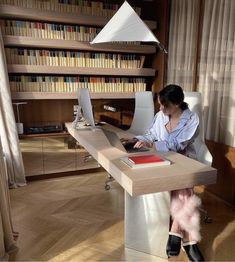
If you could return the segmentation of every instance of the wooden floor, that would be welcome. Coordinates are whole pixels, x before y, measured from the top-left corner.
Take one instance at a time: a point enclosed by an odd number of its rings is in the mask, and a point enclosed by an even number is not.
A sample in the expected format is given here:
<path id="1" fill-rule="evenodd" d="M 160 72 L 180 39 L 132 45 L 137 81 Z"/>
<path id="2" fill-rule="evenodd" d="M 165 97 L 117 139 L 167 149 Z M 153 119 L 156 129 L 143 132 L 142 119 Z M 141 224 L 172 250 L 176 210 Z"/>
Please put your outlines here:
<path id="1" fill-rule="evenodd" d="M 76 176 L 49 179 L 30 182 L 26 187 L 10 190 L 12 207 L 12 212 L 15 230 L 19 232 L 18 244 L 19 250 L 16 254 L 11 255 L 11 261 L 158 261 L 156 262 L 168 261 L 147 254 L 124 248 L 124 206 L 123 191 L 117 183 L 112 183 L 112 189 L 108 191 L 104 191 L 104 182 L 107 175 L 104 171 L 99 173 Z M 203 239 L 200 244 L 201 249 L 205 257 L 209 261 L 235 261 L 235 213 L 233 208 L 225 204 L 211 195 L 198 188 L 197 190 L 202 198 L 204 206 L 207 209 L 214 220 L 212 224 L 206 224 L 202 222 L 202 231 Z M 169 260 L 174 261 L 189 261 L 182 251 L 180 256 Z"/>

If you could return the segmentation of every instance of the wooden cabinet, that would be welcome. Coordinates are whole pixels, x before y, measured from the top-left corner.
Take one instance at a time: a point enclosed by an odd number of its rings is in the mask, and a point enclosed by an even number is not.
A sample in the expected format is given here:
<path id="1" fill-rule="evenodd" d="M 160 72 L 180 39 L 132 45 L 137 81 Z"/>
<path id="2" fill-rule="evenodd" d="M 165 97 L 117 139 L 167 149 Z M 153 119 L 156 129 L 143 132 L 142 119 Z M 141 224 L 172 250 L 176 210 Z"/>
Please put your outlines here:
<path id="1" fill-rule="evenodd" d="M 30 139 L 21 139 L 20 142 L 20 146 L 22 154 L 25 170 L 26 177 L 27 176 L 31 176 L 40 175 L 44 174 L 44 170 L 43 149 L 43 142 L 42 138 L 32 138 Z"/>
<path id="2" fill-rule="evenodd" d="M 39 137 L 37 136 L 25 137 L 20 139 L 20 143 L 26 175 L 26 177 L 43 175 L 63 172 L 74 171 L 97 168 L 99 167 L 98 163 L 94 159 L 89 157 L 89 155 L 84 148 L 80 147 L 72 137 L 68 135 L 60 135 L 56 136 L 43 136 Z"/>

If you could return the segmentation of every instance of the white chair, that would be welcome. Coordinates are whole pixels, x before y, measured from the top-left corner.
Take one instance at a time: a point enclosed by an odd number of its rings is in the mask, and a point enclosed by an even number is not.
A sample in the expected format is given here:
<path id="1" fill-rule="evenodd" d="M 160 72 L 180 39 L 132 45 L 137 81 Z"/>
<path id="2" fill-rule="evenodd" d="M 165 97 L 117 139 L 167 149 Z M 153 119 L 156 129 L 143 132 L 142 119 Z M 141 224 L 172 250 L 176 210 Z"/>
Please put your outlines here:
<path id="1" fill-rule="evenodd" d="M 197 113 L 199 117 L 200 121 L 200 132 L 194 143 L 194 144 L 196 151 L 198 161 L 199 161 L 210 166 L 211 166 L 212 162 L 212 156 L 207 147 L 205 143 L 205 137 L 204 122 L 202 108 L 202 102 L 201 93 L 197 92 L 184 92 L 185 97 L 184 101 L 189 104 L 189 109 L 192 111 Z"/>
<path id="2" fill-rule="evenodd" d="M 145 133 L 152 121 L 154 117 L 154 105 L 153 96 L 152 92 L 148 91 L 144 91 L 146 92 L 136 92 L 135 95 L 135 107 L 133 119 L 130 127 L 128 131 L 135 135 L 141 135 Z"/>
<path id="3" fill-rule="evenodd" d="M 195 140 L 194 144 L 196 152 L 197 160 L 207 165 L 211 166 L 212 162 L 213 159 L 211 154 L 205 143 L 205 138 L 204 121 L 202 107 L 202 100 L 201 93 L 197 92 L 184 92 L 185 97 L 184 101 L 189 104 L 188 105 L 190 110 L 197 113 L 199 117 L 200 121 L 200 132 L 198 136 Z M 212 219 L 208 216 L 207 211 L 201 208 L 200 211 L 205 214 L 204 215 L 204 221 L 207 223 L 211 223 Z"/>

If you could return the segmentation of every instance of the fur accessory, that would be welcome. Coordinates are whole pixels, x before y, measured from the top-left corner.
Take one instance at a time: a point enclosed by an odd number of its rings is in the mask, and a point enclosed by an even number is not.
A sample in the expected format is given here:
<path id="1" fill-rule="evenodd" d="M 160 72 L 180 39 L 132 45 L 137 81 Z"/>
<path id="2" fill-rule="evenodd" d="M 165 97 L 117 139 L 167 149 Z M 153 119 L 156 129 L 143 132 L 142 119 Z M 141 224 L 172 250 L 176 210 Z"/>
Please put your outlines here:
<path id="1" fill-rule="evenodd" d="M 178 190 L 173 192 L 171 202 L 171 215 L 174 220 L 178 222 L 182 229 L 189 233 L 192 239 L 198 242 L 201 238 L 200 231 L 200 214 L 198 209 L 201 205 L 201 201 L 199 197 L 194 194 L 189 193 L 188 195 L 184 193 L 187 190 L 180 191 L 182 190 Z"/>

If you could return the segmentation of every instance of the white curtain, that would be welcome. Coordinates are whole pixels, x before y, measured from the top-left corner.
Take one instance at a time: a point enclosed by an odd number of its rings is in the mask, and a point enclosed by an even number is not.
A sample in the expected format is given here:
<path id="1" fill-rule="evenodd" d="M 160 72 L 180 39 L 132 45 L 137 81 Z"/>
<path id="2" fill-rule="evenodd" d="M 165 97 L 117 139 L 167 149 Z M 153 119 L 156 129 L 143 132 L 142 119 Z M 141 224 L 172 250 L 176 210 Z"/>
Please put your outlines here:
<path id="1" fill-rule="evenodd" d="M 6 170 L 2 150 L 1 139 L 0 141 L 0 261 L 7 261 L 9 256 L 9 253 L 14 251 L 18 249 L 17 248 L 15 244 L 14 238 L 17 234 L 13 231 L 11 216 L 10 205 L 9 196 L 9 192 L 7 180 Z"/>
<path id="2" fill-rule="evenodd" d="M 235 32 L 235 0 L 206 0 L 204 10 L 201 47 L 199 61 L 199 77 L 198 90 L 203 93 L 206 122 L 206 138 L 218 142 L 232 146 L 235 146 L 235 44 L 234 40 Z"/>
<path id="3" fill-rule="evenodd" d="M 202 93 L 206 135 L 206 139 L 211 140 L 232 146 L 235 146 L 235 44 L 234 40 L 235 32 L 235 0 L 172 0 L 170 21 L 168 65 L 167 76 L 167 84 L 173 83 L 181 85 L 185 91 L 190 91 L 194 89 Z M 201 30 L 198 28 L 199 22 L 200 17 Z M 202 3 L 204 8 L 200 9 Z M 197 68 L 197 79 L 195 74 Z M 204 13 L 199 13 L 201 9 Z M 196 51 L 197 46 L 200 48 Z"/>
<path id="4" fill-rule="evenodd" d="M 9 186 L 13 188 L 15 187 L 22 186 L 26 184 L 25 179 L 25 173 L 22 159 L 22 155 L 20 149 L 16 124 L 13 110 L 10 92 L 7 68 L 5 56 L 4 47 L 1 30 L 0 31 L 0 135 L 2 143 L 3 149 L 4 154 L 6 158 L 8 171 L 8 176 Z"/>
<path id="5" fill-rule="evenodd" d="M 167 76 L 167 84 L 177 84 L 181 86 L 185 91 L 193 91 L 193 84 L 196 67 L 196 54 L 198 31 L 199 20 L 200 0 L 172 0 L 171 5 L 170 27 L 169 34 L 168 57 Z"/>

